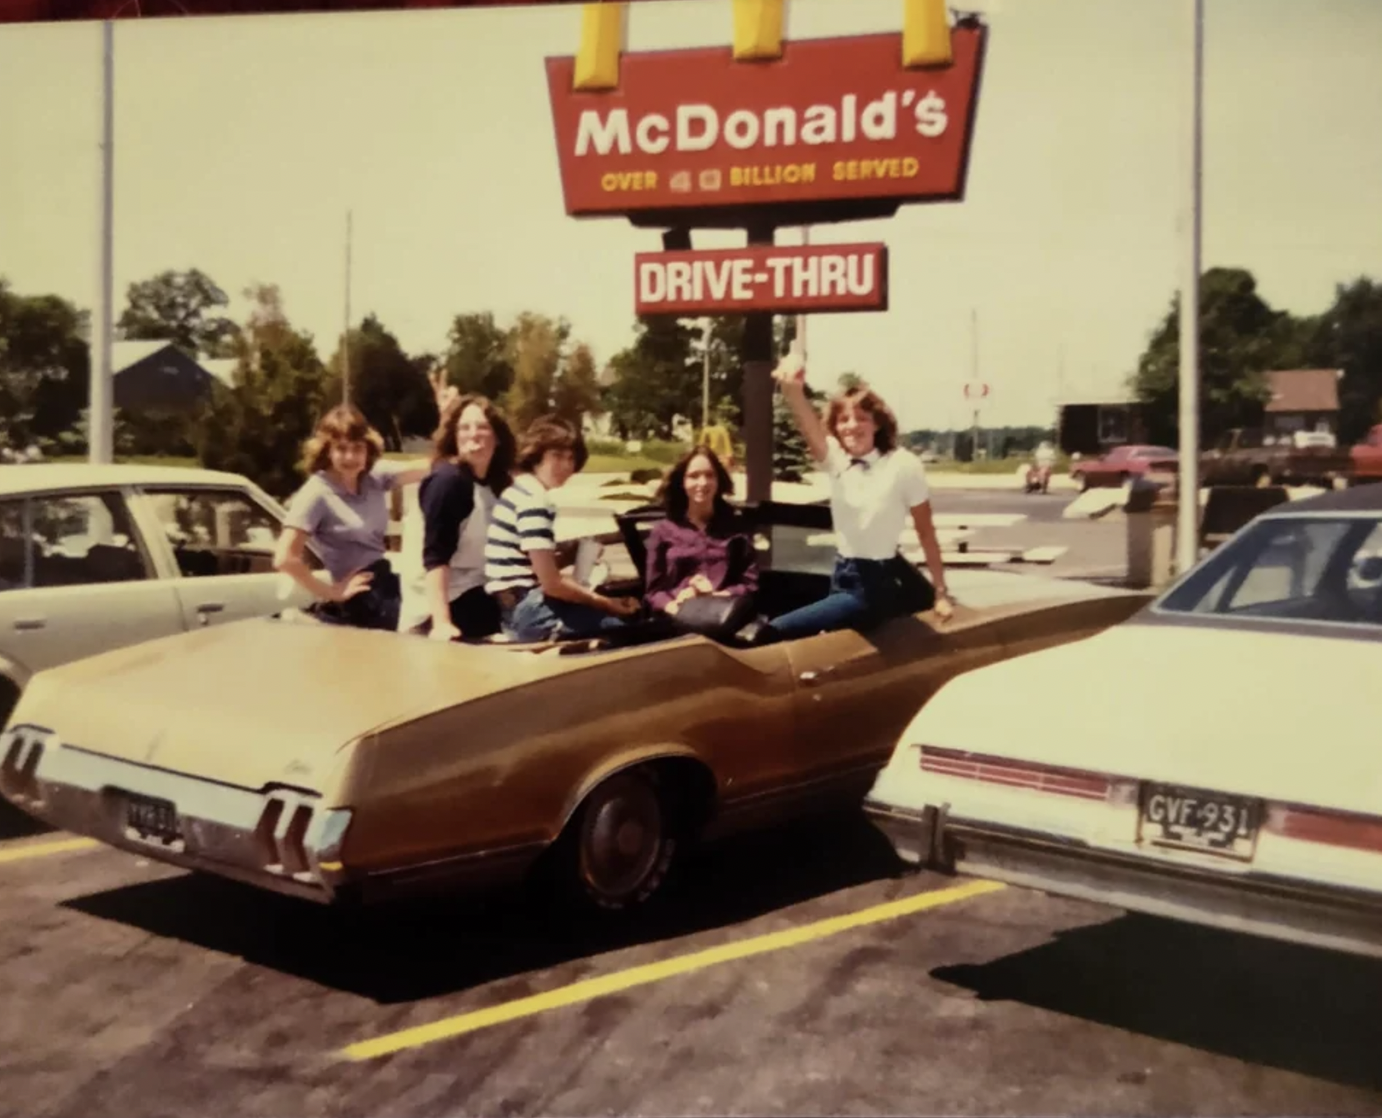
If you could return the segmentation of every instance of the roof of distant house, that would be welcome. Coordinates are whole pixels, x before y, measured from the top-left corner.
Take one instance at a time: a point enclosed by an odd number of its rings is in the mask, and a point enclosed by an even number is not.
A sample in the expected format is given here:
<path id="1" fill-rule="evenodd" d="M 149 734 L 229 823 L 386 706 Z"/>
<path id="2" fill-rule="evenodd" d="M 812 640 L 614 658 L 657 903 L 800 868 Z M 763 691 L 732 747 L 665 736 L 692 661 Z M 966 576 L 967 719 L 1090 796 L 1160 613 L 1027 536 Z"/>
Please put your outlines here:
<path id="1" fill-rule="evenodd" d="M 1298 412 L 1326 412 L 1339 410 L 1338 381 L 1342 371 L 1333 369 L 1305 369 L 1301 370 L 1279 370 L 1266 372 L 1266 378 L 1271 395 L 1264 409 L 1269 413 Z"/>
<path id="2" fill-rule="evenodd" d="M 188 355 L 169 340 L 124 340 L 112 342 L 112 375 L 117 375 L 144 360 L 169 348 L 177 349 L 216 379 L 229 386 L 233 384 L 233 375 L 238 362 L 235 358 L 201 359 Z"/>

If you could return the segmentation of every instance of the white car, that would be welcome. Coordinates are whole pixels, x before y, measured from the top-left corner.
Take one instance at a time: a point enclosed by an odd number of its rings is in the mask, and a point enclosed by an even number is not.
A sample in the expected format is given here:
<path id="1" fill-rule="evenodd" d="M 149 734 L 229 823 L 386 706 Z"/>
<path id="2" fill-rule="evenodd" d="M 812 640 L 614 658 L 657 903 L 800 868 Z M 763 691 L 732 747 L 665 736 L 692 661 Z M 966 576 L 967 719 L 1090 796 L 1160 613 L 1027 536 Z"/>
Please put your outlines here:
<path id="1" fill-rule="evenodd" d="M 269 614 L 309 603 L 309 595 L 272 569 L 272 553 L 285 511 L 275 500 L 243 476 L 192 468 L 63 463 L 0 466 L 0 727 L 4 723 L 29 678 L 38 671 L 113 649 L 198 627 Z"/>
<path id="2" fill-rule="evenodd" d="M 1187 921 L 1382 958 L 1382 746 L 1377 735 L 1382 686 L 1382 484 L 1282 504 L 1252 522 L 1132 618 L 1085 640 L 981 668 L 946 684 L 914 718 L 865 801 L 866 810 L 903 860 Z"/>

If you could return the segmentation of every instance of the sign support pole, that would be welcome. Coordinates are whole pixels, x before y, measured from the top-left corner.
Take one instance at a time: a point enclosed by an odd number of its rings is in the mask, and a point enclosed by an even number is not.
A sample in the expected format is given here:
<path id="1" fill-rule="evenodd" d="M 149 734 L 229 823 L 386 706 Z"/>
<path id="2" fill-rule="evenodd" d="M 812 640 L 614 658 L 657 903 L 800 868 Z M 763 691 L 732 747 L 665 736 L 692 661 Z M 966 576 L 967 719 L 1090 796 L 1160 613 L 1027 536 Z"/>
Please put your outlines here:
<path id="1" fill-rule="evenodd" d="M 88 414 L 88 457 L 91 464 L 110 464 L 113 460 L 113 380 L 112 357 L 113 317 L 113 121 L 114 65 L 113 21 L 107 20 L 102 23 L 102 105 L 100 253 L 99 297 L 91 328 L 91 351 Z"/>
<path id="2" fill-rule="evenodd" d="M 1189 102 L 1190 145 L 1186 200 L 1183 227 L 1185 237 L 1179 319 L 1179 454 L 1179 485 L 1176 564 L 1178 573 L 1185 573 L 1199 560 L 1199 297 L 1201 250 L 1201 188 L 1203 48 L 1203 0 L 1185 0 L 1191 35 L 1191 85 Z"/>
<path id="3" fill-rule="evenodd" d="M 747 481 L 746 501 L 756 504 L 770 501 L 773 475 L 773 421 L 774 383 L 771 375 L 774 367 L 773 314 L 764 312 L 753 312 L 746 315 L 741 354 L 743 369 L 742 405 Z M 749 227 L 748 246 L 775 244 L 775 229 L 770 225 Z"/>

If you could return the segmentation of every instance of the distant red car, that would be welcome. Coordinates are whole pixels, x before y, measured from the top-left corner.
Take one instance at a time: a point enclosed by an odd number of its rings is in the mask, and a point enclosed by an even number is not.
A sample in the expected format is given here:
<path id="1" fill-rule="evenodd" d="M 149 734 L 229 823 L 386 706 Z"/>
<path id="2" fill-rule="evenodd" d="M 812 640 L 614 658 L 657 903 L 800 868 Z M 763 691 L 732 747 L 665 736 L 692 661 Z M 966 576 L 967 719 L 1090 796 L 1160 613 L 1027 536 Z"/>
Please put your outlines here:
<path id="1" fill-rule="evenodd" d="M 1150 469 L 1164 470 L 1174 472 L 1179 461 L 1176 449 L 1154 445 L 1126 445 L 1113 448 L 1102 457 L 1072 464 L 1070 475 L 1082 491 L 1092 487 L 1121 486 L 1134 477 L 1140 477 Z"/>

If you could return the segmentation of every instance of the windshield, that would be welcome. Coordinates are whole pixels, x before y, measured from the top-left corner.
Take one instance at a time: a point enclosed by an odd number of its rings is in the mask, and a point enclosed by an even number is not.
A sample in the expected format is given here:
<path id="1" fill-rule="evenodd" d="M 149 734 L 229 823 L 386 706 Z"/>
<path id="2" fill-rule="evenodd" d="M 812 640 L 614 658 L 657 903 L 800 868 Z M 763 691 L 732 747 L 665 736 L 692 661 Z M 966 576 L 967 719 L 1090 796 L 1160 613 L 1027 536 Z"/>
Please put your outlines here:
<path id="1" fill-rule="evenodd" d="M 1382 628 L 1382 517 L 1280 517 L 1263 518 L 1209 557 L 1186 580 L 1171 589 L 1154 607 L 1163 612 L 1286 621 L 1309 621 Z"/>

